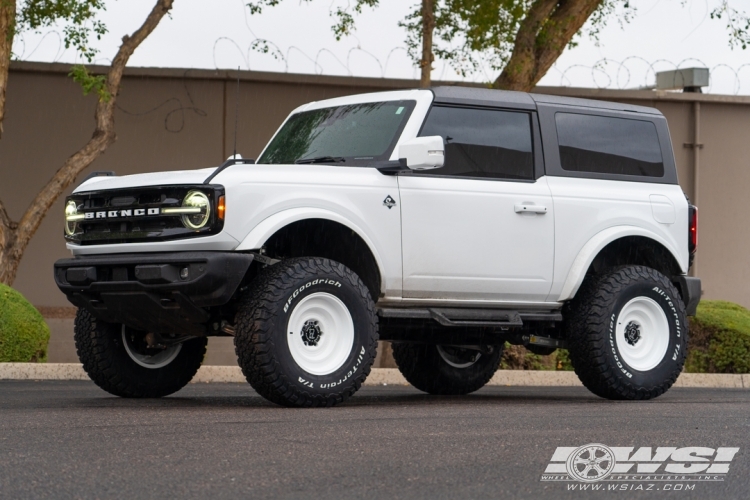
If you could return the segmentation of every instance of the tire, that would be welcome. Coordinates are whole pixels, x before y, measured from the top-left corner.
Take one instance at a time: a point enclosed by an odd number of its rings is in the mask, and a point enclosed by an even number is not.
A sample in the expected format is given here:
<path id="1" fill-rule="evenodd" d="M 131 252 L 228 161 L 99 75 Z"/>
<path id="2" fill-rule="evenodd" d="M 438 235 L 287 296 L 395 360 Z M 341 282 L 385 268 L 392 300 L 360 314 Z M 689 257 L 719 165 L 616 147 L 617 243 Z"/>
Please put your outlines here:
<path id="1" fill-rule="evenodd" d="M 462 395 L 471 393 L 483 387 L 492 377 L 497 370 L 503 354 L 503 345 L 488 346 L 491 353 L 483 353 L 474 350 L 428 344 L 393 343 L 393 356 L 400 371 L 409 383 L 419 390 L 435 395 Z"/>
<path id="2" fill-rule="evenodd" d="M 86 310 L 79 309 L 75 319 L 74 338 L 78 356 L 91 380 L 104 390 L 114 395 L 129 398 L 156 398 L 166 396 L 179 390 L 189 383 L 201 365 L 206 351 L 207 338 L 195 338 L 161 352 L 151 350 L 143 351 L 128 339 L 137 339 L 143 335 L 125 329 L 123 325 L 103 322 L 97 319 Z"/>
<path id="3" fill-rule="evenodd" d="M 251 386 L 262 396 L 272 402 L 283 406 L 300 407 L 332 406 L 344 402 L 360 388 L 369 373 L 377 351 L 378 329 L 374 303 L 366 286 L 355 273 L 342 264 L 325 258 L 295 258 L 278 263 L 264 270 L 253 282 L 247 294 L 241 298 L 235 324 L 235 347 L 240 367 Z"/>
<path id="4" fill-rule="evenodd" d="M 659 396 L 671 387 L 681 372 L 687 355 L 688 339 L 688 326 L 685 307 L 679 293 L 669 279 L 654 269 L 641 266 L 627 266 L 614 269 L 604 274 L 587 277 L 575 298 L 566 308 L 564 327 L 569 344 L 570 359 L 581 382 L 593 393 L 604 398 L 618 400 L 644 400 Z"/>

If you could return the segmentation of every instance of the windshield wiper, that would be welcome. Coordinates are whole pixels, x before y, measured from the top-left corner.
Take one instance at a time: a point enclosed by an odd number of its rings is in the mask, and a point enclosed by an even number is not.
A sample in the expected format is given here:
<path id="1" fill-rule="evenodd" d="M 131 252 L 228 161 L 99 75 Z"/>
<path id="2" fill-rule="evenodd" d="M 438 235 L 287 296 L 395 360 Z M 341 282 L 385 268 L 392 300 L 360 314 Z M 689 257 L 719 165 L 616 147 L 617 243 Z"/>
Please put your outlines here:
<path id="1" fill-rule="evenodd" d="M 347 160 L 343 157 L 322 156 L 318 157 L 299 159 L 295 161 L 295 164 L 306 164 L 329 163 L 337 163 L 344 162 Z"/>

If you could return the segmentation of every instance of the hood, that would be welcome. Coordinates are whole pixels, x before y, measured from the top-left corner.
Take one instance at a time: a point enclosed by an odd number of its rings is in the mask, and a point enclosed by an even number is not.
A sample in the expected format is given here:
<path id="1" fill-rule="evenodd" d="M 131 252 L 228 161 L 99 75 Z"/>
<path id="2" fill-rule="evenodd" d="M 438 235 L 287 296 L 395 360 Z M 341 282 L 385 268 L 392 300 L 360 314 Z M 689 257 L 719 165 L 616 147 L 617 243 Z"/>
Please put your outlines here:
<path id="1" fill-rule="evenodd" d="M 73 191 L 75 193 L 123 188 L 168 185 L 193 185 L 202 184 L 217 167 L 194 170 L 172 171 L 138 174 L 122 176 L 106 176 L 94 177 L 85 181 Z"/>

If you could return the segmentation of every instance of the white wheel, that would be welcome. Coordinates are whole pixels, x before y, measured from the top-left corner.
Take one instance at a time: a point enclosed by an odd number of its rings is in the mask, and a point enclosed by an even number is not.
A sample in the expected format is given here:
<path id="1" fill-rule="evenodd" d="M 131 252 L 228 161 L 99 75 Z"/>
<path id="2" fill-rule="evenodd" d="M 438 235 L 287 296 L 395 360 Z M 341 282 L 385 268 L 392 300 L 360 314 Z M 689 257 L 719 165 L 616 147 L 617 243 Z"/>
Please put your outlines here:
<path id="1" fill-rule="evenodd" d="M 668 277 L 651 268 L 642 266 L 620 266 L 608 272 L 587 277 L 565 314 L 564 331 L 569 343 L 570 358 L 580 380 L 587 388 L 600 397 L 617 400 L 644 400 L 658 397 L 671 387 L 677 379 L 683 367 L 688 347 L 688 322 L 680 293 Z"/>
<path id="2" fill-rule="evenodd" d="M 282 261 L 261 271 L 238 304 L 234 340 L 239 364 L 248 381 L 260 395 L 277 404 L 293 407 L 312 407 L 333 406 L 344 402 L 361 387 L 369 372 L 377 351 L 378 326 L 375 306 L 367 287 L 357 275 L 341 263 L 322 258 L 302 257 Z"/>
<path id="3" fill-rule="evenodd" d="M 300 301 L 294 308 L 289 318 L 287 329 L 287 338 L 289 350 L 294 360 L 301 369 L 313 375 L 328 375 L 342 367 L 350 355 L 354 344 L 354 322 L 346 305 L 336 296 L 323 292 L 318 292 L 309 295 Z"/>
<path id="4" fill-rule="evenodd" d="M 662 307 L 654 300 L 648 297 L 636 297 L 625 304 L 618 317 L 615 331 L 617 348 L 623 359 L 632 369 L 645 372 L 655 368 L 663 359 L 666 355 L 670 340 L 670 326 L 666 315 Z"/>
<path id="5" fill-rule="evenodd" d="M 475 364 L 481 356 L 481 351 L 449 346 L 436 345 L 437 351 L 442 359 L 449 365 L 455 368 L 467 368 Z"/>
<path id="6" fill-rule="evenodd" d="M 128 355 L 135 363 L 145 368 L 152 369 L 158 369 L 168 365 L 177 357 L 182 347 L 181 343 L 166 348 L 162 350 L 145 348 L 137 344 L 130 336 L 126 334 L 126 328 L 123 324 L 122 329 L 122 336 L 123 344 Z"/>

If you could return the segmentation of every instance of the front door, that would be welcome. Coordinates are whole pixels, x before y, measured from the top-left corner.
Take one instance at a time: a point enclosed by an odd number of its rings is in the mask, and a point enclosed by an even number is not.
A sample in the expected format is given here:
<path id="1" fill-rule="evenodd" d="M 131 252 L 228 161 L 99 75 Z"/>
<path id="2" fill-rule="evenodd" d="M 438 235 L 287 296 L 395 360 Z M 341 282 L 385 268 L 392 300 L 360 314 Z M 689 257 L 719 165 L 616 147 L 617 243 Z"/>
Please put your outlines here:
<path id="1" fill-rule="evenodd" d="M 548 295 L 553 274 L 554 246 L 554 210 L 546 177 L 535 178 L 530 113 L 513 111 L 433 106 L 420 136 L 442 135 L 446 146 L 445 166 L 439 169 L 399 175 L 402 218 L 403 270 L 403 298 L 521 302 L 543 302 Z"/>

